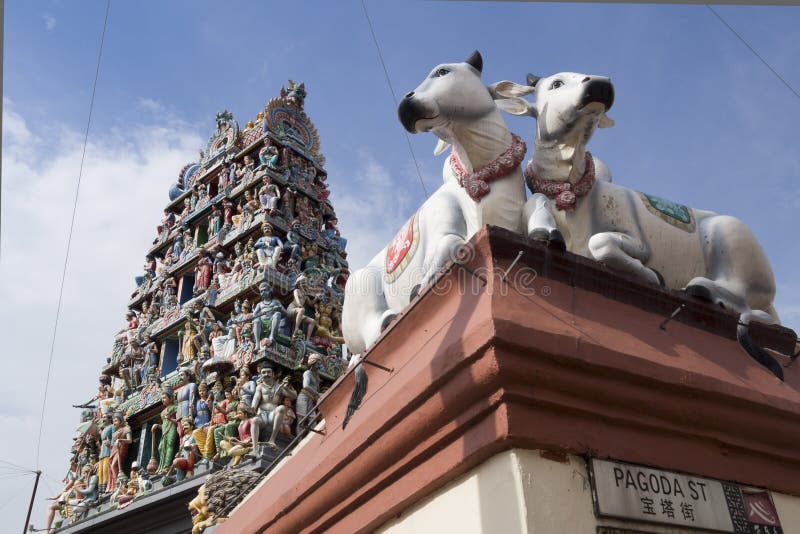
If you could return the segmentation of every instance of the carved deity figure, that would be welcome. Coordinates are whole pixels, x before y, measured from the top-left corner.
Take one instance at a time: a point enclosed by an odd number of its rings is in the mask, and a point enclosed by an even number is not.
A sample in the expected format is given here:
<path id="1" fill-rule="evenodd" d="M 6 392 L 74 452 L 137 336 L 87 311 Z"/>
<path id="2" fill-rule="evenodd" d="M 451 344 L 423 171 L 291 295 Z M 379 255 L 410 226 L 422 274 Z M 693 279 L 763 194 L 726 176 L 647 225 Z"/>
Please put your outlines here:
<path id="1" fill-rule="evenodd" d="M 272 179 L 269 175 L 265 175 L 262 180 L 262 184 L 258 191 L 258 198 L 261 208 L 267 211 L 272 215 L 278 207 L 278 202 L 281 196 L 281 192 L 277 185 L 273 183 Z"/>
<path id="2" fill-rule="evenodd" d="M 287 314 L 285 309 L 281 302 L 273 298 L 272 288 L 267 282 L 262 282 L 259 287 L 260 296 L 262 300 L 256 304 L 253 310 L 253 325 L 254 339 L 256 350 L 260 349 L 263 331 L 268 331 L 267 346 L 271 345 L 275 338 L 276 334 L 280 332 L 286 334 L 286 324 Z"/>
<path id="3" fill-rule="evenodd" d="M 262 226 L 263 235 L 254 244 L 259 264 L 262 267 L 270 267 L 275 268 L 279 262 L 283 249 L 284 243 L 278 236 L 273 234 L 273 226 L 269 223 L 265 222 Z"/>
<path id="4" fill-rule="evenodd" d="M 155 436 L 156 431 L 161 430 L 161 436 L 158 447 L 158 461 L 157 472 L 164 472 L 168 470 L 172 464 L 178 444 L 179 439 L 176 420 L 177 407 L 174 403 L 174 393 L 171 388 L 165 387 L 162 391 L 161 400 L 164 407 L 161 412 L 161 424 L 154 424 L 151 430 Z"/>
<path id="5" fill-rule="evenodd" d="M 259 152 L 259 160 L 261 165 L 265 165 L 271 169 L 275 170 L 279 170 L 279 150 L 273 145 L 269 139 L 265 139 L 263 148 Z"/>
<path id="6" fill-rule="evenodd" d="M 195 413 L 195 408 L 197 397 L 197 386 L 192 380 L 192 375 L 188 369 L 181 369 L 179 372 L 179 384 L 176 390 L 177 401 L 176 420 L 180 420 L 184 417 L 194 417 Z M 182 428 L 178 427 L 178 431 L 182 438 Z"/>
<path id="7" fill-rule="evenodd" d="M 109 471 L 109 466 L 112 442 L 112 438 L 114 430 L 112 415 L 108 413 L 102 417 L 102 429 L 100 433 L 101 439 L 100 453 L 96 471 L 98 476 L 99 489 L 102 494 L 108 489 L 112 489 L 114 485 L 108 485 Z"/>
<path id="8" fill-rule="evenodd" d="M 172 466 L 175 470 L 177 474 L 177 480 L 182 480 L 187 476 L 191 476 L 196 462 L 197 454 L 197 445 L 193 436 L 193 425 L 191 417 L 186 416 L 180 420 L 180 426 L 183 436 L 180 443 L 180 447 L 172 462 Z"/>
<path id="9" fill-rule="evenodd" d="M 290 384 L 288 375 L 279 383 L 275 381 L 274 370 L 267 364 L 263 362 L 259 367 L 260 378 L 257 383 L 254 397 L 251 405 L 256 411 L 256 416 L 251 419 L 251 429 L 254 445 L 254 452 L 257 457 L 262 454 L 261 441 L 261 433 L 268 426 L 272 426 L 271 434 L 266 444 L 277 450 L 276 437 L 283 424 L 286 413 L 286 408 L 283 404 L 284 398 L 296 399 L 297 394 Z"/>
<path id="10" fill-rule="evenodd" d="M 116 480 L 120 474 L 127 458 L 128 449 L 132 441 L 132 436 L 130 427 L 126 423 L 123 414 L 116 412 L 113 416 L 113 426 L 114 432 L 112 436 L 112 444 L 110 454 L 108 485 L 109 488 L 116 486 Z"/>
<path id="11" fill-rule="evenodd" d="M 302 422 L 312 411 L 320 395 L 320 380 L 319 369 L 321 361 L 320 355 L 316 353 L 312 353 L 308 359 L 308 368 L 303 374 L 302 388 L 297 397 L 296 410 L 296 415 L 298 422 Z M 306 425 L 313 421 L 305 421 Z"/>

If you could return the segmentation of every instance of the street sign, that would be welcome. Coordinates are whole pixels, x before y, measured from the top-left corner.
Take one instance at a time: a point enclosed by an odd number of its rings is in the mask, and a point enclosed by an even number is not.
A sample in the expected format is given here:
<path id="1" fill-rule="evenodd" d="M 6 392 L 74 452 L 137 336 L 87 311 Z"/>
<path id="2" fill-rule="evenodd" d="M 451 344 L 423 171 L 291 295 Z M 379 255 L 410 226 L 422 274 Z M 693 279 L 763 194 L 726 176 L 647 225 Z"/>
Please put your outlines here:
<path id="1" fill-rule="evenodd" d="M 782 532 L 778 515 L 768 491 L 761 489 L 745 487 L 721 481 L 614 461 L 591 459 L 590 466 L 595 512 L 598 517 L 606 517 L 724 532 L 778 534 Z"/>

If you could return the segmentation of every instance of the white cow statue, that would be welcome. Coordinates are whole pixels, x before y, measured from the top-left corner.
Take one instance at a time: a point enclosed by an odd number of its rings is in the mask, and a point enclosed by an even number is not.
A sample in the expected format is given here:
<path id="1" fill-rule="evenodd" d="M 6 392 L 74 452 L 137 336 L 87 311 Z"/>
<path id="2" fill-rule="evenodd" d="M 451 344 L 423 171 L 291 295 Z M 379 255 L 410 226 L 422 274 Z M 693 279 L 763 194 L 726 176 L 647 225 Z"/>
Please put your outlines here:
<path id="1" fill-rule="evenodd" d="M 389 245 L 378 253 L 366 267 L 353 273 L 347 281 L 342 320 L 343 335 L 349 350 L 356 354 L 364 352 L 380 335 L 381 331 L 410 301 L 418 290 L 428 284 L 448 260 L 455 259 L 458 249 L 486 223 L 522 233 L 522 211 L 525 200 L 525 190 L 520 165 L 525 155 L 525 142 L 510 133 L 498 107 L 504 100 L 496 101 L 495 86 L 488 87 L 481 81 L 482 59 L 477 50 L 466 62 L 437 65 L 413 92 L 407 94 L 399 106 L 398 115 L 404 127 L 411 133 L 432 132 L 440 139 L 435 151 L 438 156 L 451 144 L 454 149 L 444 164 L 443 183 L 407 222 Z M 505 93 L 517 96 L 512 86 Z"/>
<path id="2" fill-rule="evenodd" d="M 560 73 L 544 78 L 528 75 L 527 87 L 505 81 L 498 84 L 496 93 L 512 98 L 516 105 L 506 104 L 505 109 L 515 114 L 533 116 L 537 121 L 533 156 L 523 173 L 533 195 L 523 208 L 528 234 L 535 238 L 563 238 L 569 251 L 600 261 L 614 269 L 632 274 L 644 281 L 674 289 L 685 289 L 690 295 L 704 299 L 741 314 L 741 321 L 747 323 L 751 318 L 770 323 L 780 322 L 773 305 L 775 290 L 773 272 L 762 248 L 748 227 L 736 218 L 691 208 L 599 179 L 595 170 L 602 165 L 585 148 L 595 129 L 612 126 L 613 122 L 605 114 L 614 101 L 614 90 L 609 78 L 575 73 Z M 532 104 L 518 96 L 526 91 L 536 99 Z"/>

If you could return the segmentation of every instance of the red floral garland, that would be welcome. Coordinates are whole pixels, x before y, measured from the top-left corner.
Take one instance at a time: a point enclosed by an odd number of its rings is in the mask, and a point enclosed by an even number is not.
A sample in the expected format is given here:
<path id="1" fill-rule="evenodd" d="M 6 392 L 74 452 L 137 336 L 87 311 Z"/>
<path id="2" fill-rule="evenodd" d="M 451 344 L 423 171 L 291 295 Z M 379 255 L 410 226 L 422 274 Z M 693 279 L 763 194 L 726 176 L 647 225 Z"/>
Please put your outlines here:
<path id="1" fill-rule="evenodd" d="M 585 154 L 585 170 L 583 176 L 574 184 L 570 182 L 541 179 L 534 174 L 532 165 L 533 159 L 529 162 L 524 172 L 525 179 L 529 188 L 532 193 L 542 193 L 549 198 L 555 198 L 557 208 L 564 211 L 575 211 L 577 200 L 590 192 L 596 180 L 593 159 L 588 150 Z"/>
<path id="2" fill-rule="evenodd" d="M 472 200 L 478 202 L 490 192 L 489 182 L 505 177 L 518 167 L 523 160 L 526 150 L 526 145 L 519 136 L 512 133 L 512 144 L 508 149 L 494 160 L 488 163 L 475 172 L 468 173 L 464 168 L 454 150 L 449 160 L 452 172 L 457 178 L 460 186 L 464 188 Z"/>

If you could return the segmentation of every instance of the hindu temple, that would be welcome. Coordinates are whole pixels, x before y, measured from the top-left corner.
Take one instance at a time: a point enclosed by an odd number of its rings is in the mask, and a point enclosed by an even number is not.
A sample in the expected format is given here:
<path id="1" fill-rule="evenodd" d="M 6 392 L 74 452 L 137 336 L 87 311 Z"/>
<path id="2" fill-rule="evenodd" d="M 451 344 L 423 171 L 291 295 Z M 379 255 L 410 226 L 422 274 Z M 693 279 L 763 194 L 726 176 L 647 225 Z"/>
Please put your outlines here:
<path id="1" fill-rule="evenodd" d="M 618 186 L 585 146 L 597 127 L 610 127 L 614 90 L 609 78 L 571 73 L 484 85 L 482 56 L 477 50 L 463 62 L 439 64 L 398 105 L 399 120 L 410 134 L 438 135 L 437 154 L 453 146 L 443 168 L 443 181 L 365 268 L 349 270 L 315 129 L 304 113 L 305 86 L 292 82 L 241 130 L 228 111 L 216 114 L 216 128 L 198 160 L 180 170 L 107 360 L 102 366 L 96 399 L 85 405 L 62 495 L 50 506 L 48 521 L 61 532 L 239 533 L 494 533 L 665 534 L 710 532 L 783 534 L 800 531 L 800 370 L 797 333 L 781 325 L 772 304 L 776 287 L 765 253 L 743 222 Z M 509 130 L 500 110 L 547 122 L 534 130 L 532 159 L 524 166 L 527 143 Z"/>
<path id="2" fill-rule="evenodd" d="M 328 177 L 317 131 L 303 109 L 306 92 L 304 84 L 291 82 L 241 129 L 231 113 L 223 110 L 215 115 L 216 126 L 198 160 L 176 170 L 177 178 L 164 184 L 169 197 L 138 276 L 119 332 L 114 334 L 108 357 L 100 364 L 98 388 L 94 400 L 83 407 L 62 496 L 48 511 L 47 526 L 70 532 L 176 532 L 191 530 L 192 522 L 186 506 L 208 473 L 222 469 L 252 470 L 267 465 L 318 417 L 313 408 L 317 398 L 344 370 L 340 324 L 344 284 L 348 271 L 344 239 L 339 233 L 335 211 L 329 200 Z"/>

